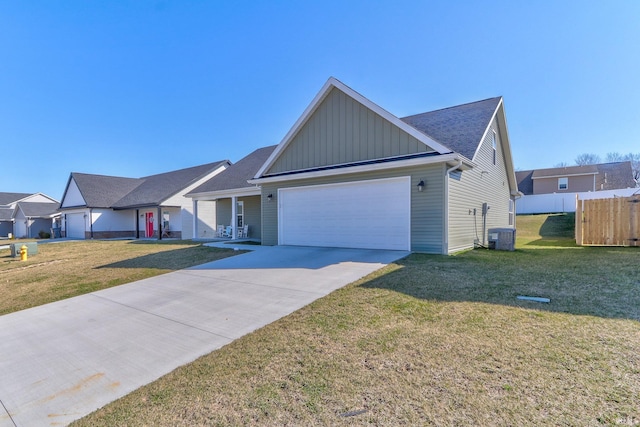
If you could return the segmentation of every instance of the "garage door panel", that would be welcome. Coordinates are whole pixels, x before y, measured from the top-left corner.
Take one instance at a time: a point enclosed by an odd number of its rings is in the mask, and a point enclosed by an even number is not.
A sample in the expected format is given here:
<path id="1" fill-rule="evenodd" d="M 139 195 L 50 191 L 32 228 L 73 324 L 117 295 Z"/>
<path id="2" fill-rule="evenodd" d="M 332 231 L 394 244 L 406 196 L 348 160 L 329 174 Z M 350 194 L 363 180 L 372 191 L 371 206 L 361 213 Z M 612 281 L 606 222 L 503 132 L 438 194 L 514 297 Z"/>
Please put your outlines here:
<path id="1" fill-rule="evenodd" d="M 388 249 L 409 250 L 410 214 L 410 177 L 397 178 L 284 189 L 279 190 L 279 215 L 280 245 L 294 245 Z"/>
<path id="2" fill-rule="evenodd" d="M 70 238 L 76 238 L 85 239 L 85 223 L 84 214 L 66 214 L 66 236 Z"/>

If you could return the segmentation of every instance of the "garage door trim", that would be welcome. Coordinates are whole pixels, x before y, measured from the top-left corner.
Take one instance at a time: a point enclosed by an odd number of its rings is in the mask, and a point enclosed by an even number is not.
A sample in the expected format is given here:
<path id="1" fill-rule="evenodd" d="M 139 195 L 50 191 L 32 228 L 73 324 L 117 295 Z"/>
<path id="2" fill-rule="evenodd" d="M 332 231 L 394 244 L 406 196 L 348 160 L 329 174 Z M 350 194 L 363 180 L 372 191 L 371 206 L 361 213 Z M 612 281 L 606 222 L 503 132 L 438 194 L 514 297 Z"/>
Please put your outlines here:
<path id="1" fill-rule="evenodd" d="M 278 244 L 283 245 L 289 244 L 313 246 L 342 247 L 366 247 L 370 244 L 372 248 L 406 250 L 410 250 L 411 240 L 411 176 L 394 177 L 280 188 L 278 190 Z M 356 191 L 354 199 L 359 198 L 358 203 L 364 204 L 359 212 L 370 212 L 370 216 L 363 215 L 366 232 L 356 234 L 354 240 L 363 239 L 352 246 L 347 235 L 344 241 L 339 241 L 335 244 L 320 242 L 324 237 L 314 240 L 312 235 L 308 241 L 300 241 L 296 232 L 290 229 L 293 223 L 299 230 L 302 216 L 291 210 L 299 207 L 304 213 L 305 207 L 297 197 L 309 198 L 313 195 L 328 198 L 327 205 L 344 203 L 346 223 L 355 216 L 346 212 L 348 207 L 353 211 L 356 201 L 348 205 L 342 197 L 350 191 L 349 187 Z M 328 225 L 310 219 L 309 230 L 322 230 L 331 229 Z M 335 216 L 342 216 L 343 210 L 335 215 L 336 210 L 328 207 L 325 213 L 334 216 L 334 224 L 345 226 L 341 218 L 336 220 Z M 382 205 L 393 209 L 385 211 L 384 216 L 376 216 L 377 208 Z M 315 210 L 307 210 L 307 214 L 315 214 L 318 207 L 315 202 L 318 198 L 311 198 Z M 395 229 L 395 231 L 385 237 L 386 228 Z M 386 240 L 387 246 L 379 244 Z M 329 234 L 326 240 L 333 240 Z M 342 234 L 336 234 L 338 240 Z M 304 230 L 301 235 L 307 235 Z M 359 222 L 358 228 L 363 224 Z M 376 240 L 378 233 L 380 238 Z M 335 193 L 330 190 L 336 189 Z"/>

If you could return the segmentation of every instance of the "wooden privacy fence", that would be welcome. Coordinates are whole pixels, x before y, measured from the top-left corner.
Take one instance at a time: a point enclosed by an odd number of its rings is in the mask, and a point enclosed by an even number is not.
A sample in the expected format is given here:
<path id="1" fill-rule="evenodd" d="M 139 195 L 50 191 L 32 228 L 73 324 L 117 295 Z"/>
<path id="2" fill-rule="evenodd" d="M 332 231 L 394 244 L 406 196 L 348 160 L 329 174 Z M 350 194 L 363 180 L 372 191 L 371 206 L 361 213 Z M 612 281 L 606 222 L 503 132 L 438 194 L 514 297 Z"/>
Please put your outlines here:
<path id="1" fill-rule="evenodd" d="M 594 246 L 640 246 L 640 194 L 635 196 L 604 199 L 582 200 L 576 197 L 575 235 L 577 245 Z"/>

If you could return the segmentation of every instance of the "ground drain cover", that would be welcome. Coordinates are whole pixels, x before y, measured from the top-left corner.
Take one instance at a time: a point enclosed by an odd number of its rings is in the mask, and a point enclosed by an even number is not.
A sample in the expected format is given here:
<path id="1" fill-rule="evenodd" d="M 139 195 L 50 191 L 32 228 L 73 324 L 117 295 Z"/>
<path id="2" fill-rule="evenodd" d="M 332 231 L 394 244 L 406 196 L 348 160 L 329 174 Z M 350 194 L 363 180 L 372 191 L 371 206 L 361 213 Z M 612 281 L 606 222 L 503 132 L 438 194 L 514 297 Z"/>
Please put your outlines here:
<path id="1" fill-rule="evenodd" d="M 531 301 L 543 303 L 550 303 L 550 299 L 549 298 L 530 296 L 526 296 L 521 295 L 517 296 L 517 299 Z"/>

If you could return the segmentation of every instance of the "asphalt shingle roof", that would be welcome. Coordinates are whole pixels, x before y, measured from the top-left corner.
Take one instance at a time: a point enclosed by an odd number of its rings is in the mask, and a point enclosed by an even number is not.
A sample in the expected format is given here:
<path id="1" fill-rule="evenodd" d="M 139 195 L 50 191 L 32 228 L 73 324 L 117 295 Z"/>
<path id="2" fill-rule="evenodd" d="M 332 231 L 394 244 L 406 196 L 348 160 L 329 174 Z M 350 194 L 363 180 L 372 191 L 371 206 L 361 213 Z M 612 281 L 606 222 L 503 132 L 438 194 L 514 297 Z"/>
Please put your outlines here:
<path id="1" fill-rule="evenodd" d="M 45 218 L 50 217 L 57 213 L 59 207 L 59 203 L 33 202 L 19 202 L 18 206 L 26 217 L 37 218 Z"/>
<path id="2" fill-rule="evenodd" d="M 10 221 L 13 217 L 13 215 L 14 209 L 8 208 L 0 208 L 0 221 Z"/>
<path id="3" fill-rule="evenodd" d="M 189 193 L 190 194 L 219 191 L 252 187 L 256 186 L 246 182 L 250 179 L 252 179 L 278 145 L 274 145 L 261 148 L 254 151 L 209 180 L 196 188 Z"/>
<path id="4" fill-rule="evenodd" d="M 179 192 L 212 171 L 229 162 L 225 160 L 202 165 L 141 178 L 142 183 L 113 204 L 113 208 L 121 208 L 156 205 Z"/>
<path id="5" fill-rule="evenodd" d="M 18 193 L 4 192 L 0 192 L 0 205 L 9 205 L 33 194 L 28 193 Z"/>
<path id="6" fill-rule="evenodd" d="M 583 175 L 596 175 L 596 191 L 605 190 L 611 190 L 635 187 L 631 162 L 625 161 L 623 162 L 617 162 L 588 165 L 538 169 L 532 170 L 520 171 L 516 172 L 516 176 L 519 191 L 526 195 L 533 195 L 533 179 L 568 176 Z"/>
<path id="7" fill-rule="evenodd" d="M 454 151 L 461 154 L 472 161 L 477 148 L 502 97 L 496 97 L 484 100 L 438 110 L 401 118 L 401 120 Z"/>
<path id="8" fill-rule="evenodd" d="M 142 180 L 138 178 L 130 178 L 89 174 L 73 172 L 71 175 L 85 201 L 86 206 L 98 208 L 109 208 L 115 203 L 138 186 L 142 184 Z"/>

